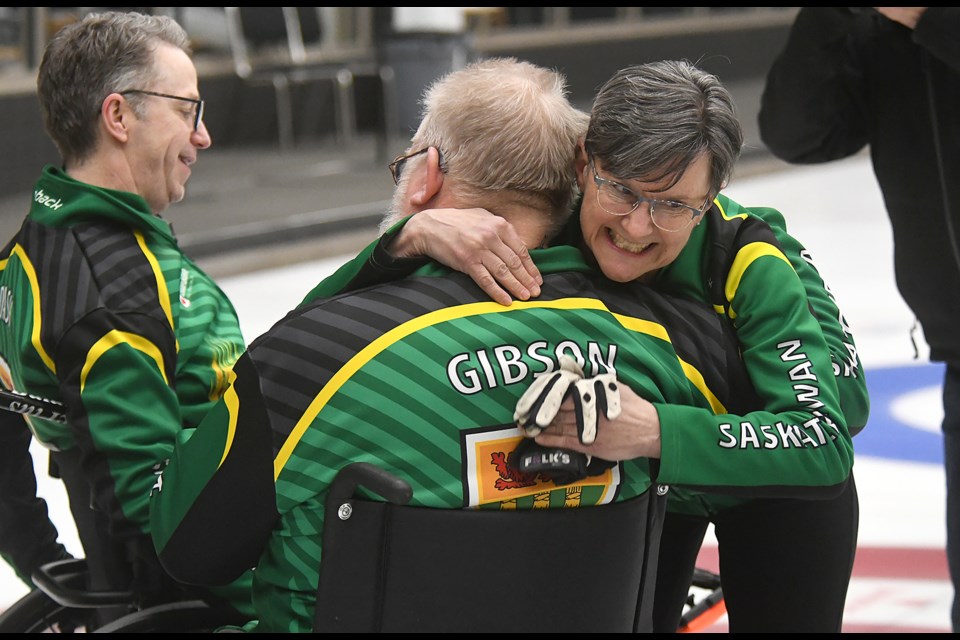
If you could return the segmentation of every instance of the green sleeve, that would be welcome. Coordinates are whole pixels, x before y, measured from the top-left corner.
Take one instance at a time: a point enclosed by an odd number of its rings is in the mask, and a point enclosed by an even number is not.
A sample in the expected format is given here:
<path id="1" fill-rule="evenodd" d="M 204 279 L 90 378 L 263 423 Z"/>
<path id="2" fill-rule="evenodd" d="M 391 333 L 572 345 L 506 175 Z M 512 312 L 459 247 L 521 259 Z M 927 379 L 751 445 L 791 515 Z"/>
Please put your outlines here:
<path id="1" fill-rule="evenodd" d="M 764 220 L 773 231 L 783 251 L 801 280 L 808 299 L 822 330 L 829 349 L 840 397 L 840 403 L 850 434 L 855 435 L 866 426 L 869 414 L 869 398 L 863 368 L 860 361 L 855 341 L 849 326 L 833 294 L 819 273 L 808 250 L 797 240 L 787 233 L 784 218 L 778 211 L 768 208 L 751 208 L 750 213 Z"/>
<path id="2" fill-rule="evenodd" d="M 387 248 L 400 233 L 410 216 L 396 224 L 375 241 L 362 250 L 357 256 L 343 265 L 333 274 L 322 281 L 307 294 L 301 303 L 301 306 L 323 298 L 360 289 L 375 284 L 398 280 L 412 273 L 429 261 L 429 257 L 397 258 L 391 256 Z"/>
<path id="3" fill-rule="evenodd" d="M 165 467 L 150 495 L 151 534 L 162 565 L 176 579 L 190 584 L 222 585 L 236 579 L 257 563 L 277 517 L 271 428 L 257 373 L 249 354 L 245 352 L 235 365 L 233 384 L 198 426 L 181 432 Z"/>
<path id="4" fill-rule="evenodd" d="M 662 428 L 662 455 L 658 481 L 718 492 L 753 496 L 790 495 L 793 489 L 805 497 L 827 496 L 840 487 L 849 475 L 853 461 L 852 443 L 840 405 L 830 354 L 820 326 L 807 306 L 805 288 L 787 258 L 772 245 L 749 245 L 738 254 L 727 280 L 727 293 L 744 362 L 763 409 L 741 415 L 719 414 L 689 407 L 656 404 Z"/>
<path id="5" fill-rule="evenodd" d="M 67 411 L 68 424 L 81 454 L 85 472 L 92 486 L 92 500 L 97 508 L 109 518 L 111 534 L 128 541 L 147 532 L 148 522 L 147 499 L 154 477 L 153 469 L 157 461 L 167 457 L 182 422 L 172 378 L 176 368 L 176 347 L 170 327 L 140 314 L 117 314 L 102 308 L 89 314 L 64 334 L 57 347 L 56 370 Z"/>

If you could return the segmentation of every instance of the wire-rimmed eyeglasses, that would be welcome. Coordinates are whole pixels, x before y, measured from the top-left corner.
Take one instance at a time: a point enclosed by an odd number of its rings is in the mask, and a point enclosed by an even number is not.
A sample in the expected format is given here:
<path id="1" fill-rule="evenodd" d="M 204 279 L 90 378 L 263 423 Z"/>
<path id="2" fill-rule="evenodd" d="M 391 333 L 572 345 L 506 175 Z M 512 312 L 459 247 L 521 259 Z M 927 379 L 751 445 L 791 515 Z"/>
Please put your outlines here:
<path id="1" fill-rule="evenodd" d="M 205 105 L 205 101 L 201 99 L 196 99 L 155 92 L 146 90 L 129 89 L 124 91 L 116 92 L 121 95 L 134 94 L 141 94 L 187 102 L 194 104 L 193 125 L 194 131 L 198 131 L 203 118 Z"/>
<path id="2" fill-rule="evenodd" d="M 597 189 L 597 204 L 607 213 L 618 216 L 626 216 L 633 212 L 644 202 L 648 202 L 651 220 L 656 227 L 667 232 L 681 231 L 702 215 L 709 201 L 708 195 L 700 209 L 676 201 L 647 198 L 614 181 L 600 177 L 592 158 L 590 164 Z"/>
<path id="3" fill-rule="evenodd" d="M 428 146 L 415 152 L 397 156 L 388 166 L 395 184 L 399 184 L 399 182 L 403 168 L 407 160 L 427 152 L 432 147 Z M 446 172 L 446 168 L 442 151 L 437 147 L 439 159 L 438 163 L 442 171 Z"/>

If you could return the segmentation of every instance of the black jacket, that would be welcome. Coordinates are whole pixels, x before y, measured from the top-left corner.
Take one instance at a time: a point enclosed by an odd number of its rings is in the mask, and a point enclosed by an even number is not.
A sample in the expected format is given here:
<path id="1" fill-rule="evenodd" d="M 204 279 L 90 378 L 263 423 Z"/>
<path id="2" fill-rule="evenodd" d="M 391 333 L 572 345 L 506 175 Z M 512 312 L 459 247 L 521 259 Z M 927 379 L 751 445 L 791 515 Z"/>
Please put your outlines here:
<path id="1" fill-rule="evenodd" d="M 799 12 L 785 48 L 771 68 L 762 97 L 759 119 L 761 139 L 777 157 L 792 163 L 813 164 L 849 157 L 869 145 L 874 171 L 882 191 L 894 234 L 896 279 L 899 290 L 921 324 L 931 349 L 930 360 L 960 363 L 960 121 L 960 7 L 929 8 L 913 31 L 868 8 L 803 8 Z"/>

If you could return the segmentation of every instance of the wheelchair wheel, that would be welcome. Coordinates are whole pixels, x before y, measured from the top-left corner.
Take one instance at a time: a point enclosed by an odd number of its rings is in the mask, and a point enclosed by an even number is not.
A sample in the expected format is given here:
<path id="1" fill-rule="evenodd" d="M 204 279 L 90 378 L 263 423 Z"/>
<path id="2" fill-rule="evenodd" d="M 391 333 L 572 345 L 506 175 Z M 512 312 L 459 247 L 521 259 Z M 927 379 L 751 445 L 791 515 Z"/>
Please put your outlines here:
<path id="1" fill-rule="evenodd" d="M 227 625 L 240 624 L 248 621 L 235 615 L 229 616 L 199 600 L 168 603 L 147 608 L 134 612 L 104 625 L 93 631 L 95 633 L 212 633 L 219 627 Z"/>
<path id="2" fill-rule="evenodd" d="M 66 607 L 56 602 L 40 590 L 34 590 L 16 602 L 0 615 L 0 633 L 67 633 L 86 632 L 90 611 Z"/>
<path id="3" fill-rule="evenodd" d="M 708 570 L 697 567 L 695 571 L 688 599 L 678 632 L 682 633 L 699 632 L 708 628 L 723 616 L 726 612 L 720 576 Z"/>
<path id="4" fill-rule="evenodd" d="M 32 577 L 37 588 L 19 600 L 0 615 L 0 633 L 149 633 L 212 632 L 221 627 L 242 625 L 249 620 L 235 611 L 211 606 L 200 600 L 186 600 L 166 603 L 141 609 L 134 609 L 132 594 L 124 591 L 90 591 L 86 589 L 87 569 L 85 559 L 67 559 L 52 562 L 37 568 Z"/>

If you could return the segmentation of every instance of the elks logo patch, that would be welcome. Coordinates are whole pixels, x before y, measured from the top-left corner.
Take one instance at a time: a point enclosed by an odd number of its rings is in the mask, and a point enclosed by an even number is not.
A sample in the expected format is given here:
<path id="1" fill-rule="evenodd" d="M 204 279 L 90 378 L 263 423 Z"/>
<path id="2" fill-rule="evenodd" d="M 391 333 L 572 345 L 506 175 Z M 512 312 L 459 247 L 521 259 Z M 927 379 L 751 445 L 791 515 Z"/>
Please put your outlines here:
<path id="1" fill-rule="evenodd" d="M 514 425 L 495 430 L 467 432 L 462 433 L 462 445 L 464 453 L 465 493 L 470 503 L 464 506 L 473 507 L 498 503 L 501 509 L 523 509 L 591 506 L 611 502 L 621 481 L 619 466 L 614 467 L 597 476 L 589 476 L 574 484 L 558 486 L 551 480 L 539 474 L 529 474 L 521 472 L 508 464 L 509 455 L 523 439 L 520 429 Z"/>

